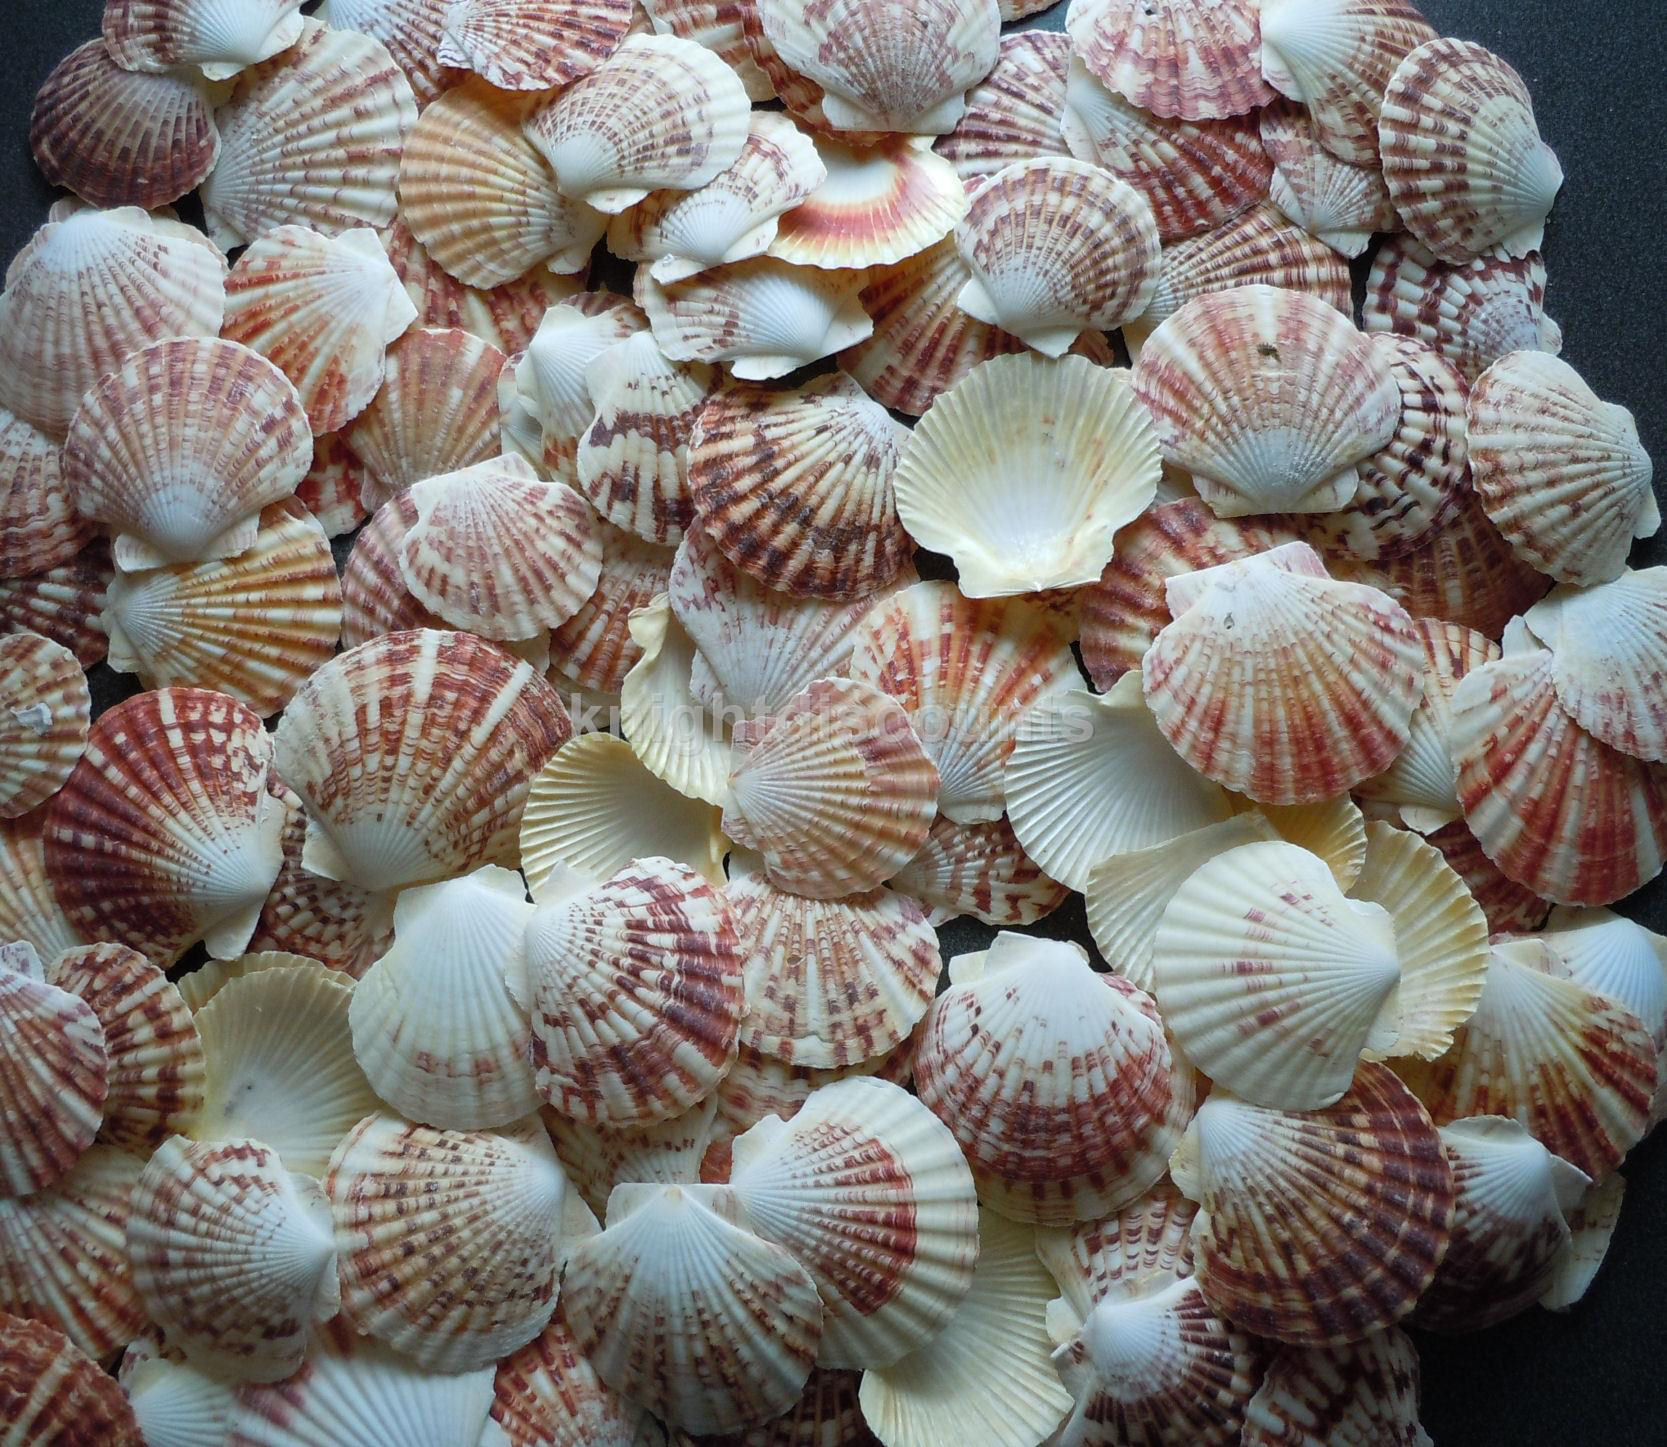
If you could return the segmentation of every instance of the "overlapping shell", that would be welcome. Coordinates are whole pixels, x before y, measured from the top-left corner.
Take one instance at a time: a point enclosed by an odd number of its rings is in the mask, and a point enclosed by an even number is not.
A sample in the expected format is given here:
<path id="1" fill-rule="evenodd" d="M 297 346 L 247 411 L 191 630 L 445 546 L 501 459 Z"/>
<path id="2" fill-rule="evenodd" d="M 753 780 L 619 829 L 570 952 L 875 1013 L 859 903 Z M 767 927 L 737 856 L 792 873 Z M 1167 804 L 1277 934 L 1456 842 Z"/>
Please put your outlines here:
<path id="1" fill-rule="evenodd" d="M 8 1434 L 23 1442 L 101 1443 L 113 1447 L 144 1447 L 148 1439 L 142 1432 L 126 1393 L 99 1365 L 58 1330 L 43 1322 L 0 1312 L 0 1402 L 6 1405 Z"/>
<path id="2" fill-rule="evenodd" d="M 1013 926 L 1031 924 L 1061 907 L 1071 891 L 1044 874 L 1022 849 L 1007 818 L 981 824 L 960 825 L 940 815 L 920 852 L 889 881 L 894 889 L 920 901 L 938 922 L 968 915 L 988 924 Z"/>
<path id="3" fill-rule="evenodd" d="M 1275 1353 L 1259 1388 L 1249 1404 L 1243 1438 L 1245 1447 L 1273 1447 L 1277 1444 L 1301 1443 L 1305 1447 L 1381 1444 L 1397 1447 L 1430 1447 L 1430 1439 L 1419 1423 L 1420 1365 L 1417 1347 L 1402 1330 L 1392 1327 L 1351 1344 L 1327 1347 L 1283 1347 Z"/>
<path id="4" fill-rule="evenodd" d="M 964 184 L 998 171 L 1012 163 L 1041 155 L 1066 153 L 1060 114 L 1071 47 L 1066 37 L 1043 30 L 1004 34 L 994 68 L 967 94 L 965 110 L 953 130 L 937 139 L 933 148 L 953 165 Z"/>
<path id="5" fill-rule="evenodd" d="M 1289 103 L 1265 108 L 1260 119 L 1261 140 L 1275 168 L 1270 181 L 1270 198 L 1285 215 L 1346 257 L 1360 257 L 1375 233 L 1399 229 L 1399 218 L 1379 169 L 1369 165 L 1354 165 L 1331 154 L 1324 146 L 1324 135 L 1307 111 Z"/>
<path id="6" fill-rule="evenodd" d="M 1073 0 L 1066 22 L 1076 54 L 1105 86 L 1158 115 L 1200 120 L 1237 115 L 1252 110 L 1271 98 L 1271 89 L 1262 78 L 1258 6 L 1249 0 L 1171 0 L 1159 6 L 1136 0 Z"/>
<path id="7" fill-rule="evenodd" d="M 103 37 L 115 61 L 129 71 L 163 73 L 189 66 L 197 66 L 209 80 L 223 80 L 294 45 L 303 32 L 299 0 L 256 0 L 226 10 L 208 0 L 114 0 L 104 8 Z"/>
<path id="8" fill-rule="evenodd" d="M 411 86 L 419 107 L 424 107 L 464 78 L 462 72 L 437 60 L 443 24 L 452 0 L 321 0 L 314 17 L 334 29 L 358 31 L 382 43 Z"/>
<path id="9" fill-rule="evenodd" d="M 22 631 L 0 637 L 0 818 L 17 818 L 45 802 L 65 783 L 84 752 L 90 728 L 91 699 L 85 675 L 73 653 L 37 633 Z"/>
<path id="10" fill-rule="evenodd" d="M 0 410 L 0 578 L 22 578 L 67 563 L 92 540 L 92 526 L 78 513 L 61 477 L 59 445 L 28 423 Z"/>
<path id="11" fill-rule="evenodd" d="M 554 3 L 550 0 L 461 0 L 447 8 L 437 58 L 442 65 L 469 68 L 502 90 L 533 91 L 559 89 L 592 69 L 612 53 L 632 21 L 632 6 L 625 0 L 585 0 L 581 3 Z"/>

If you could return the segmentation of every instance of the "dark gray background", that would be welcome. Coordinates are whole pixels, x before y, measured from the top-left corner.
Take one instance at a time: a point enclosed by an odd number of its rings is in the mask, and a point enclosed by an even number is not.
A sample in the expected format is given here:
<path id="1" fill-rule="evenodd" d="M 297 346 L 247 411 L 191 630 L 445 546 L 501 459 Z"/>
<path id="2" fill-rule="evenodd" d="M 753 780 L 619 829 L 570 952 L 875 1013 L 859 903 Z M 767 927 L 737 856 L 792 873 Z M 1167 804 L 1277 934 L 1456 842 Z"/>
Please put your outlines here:
<path id="1" fill-rule="evenodd" d="M 1667 59 L 1667 5 L 1661 0 L 1427 0 L 1423 10 L 1440 30 L 1487 44 L 1520 69 L 1533 94 L 1543 133 L 1560 154 L 1568 177 L 1547 235 L 1548 309 L 1565 330 L 1565 355 L 1603 397 L 1632 408 L 1652 452 L 1667 446 L 1667 401 L 1661 380 L 1667 343 L 1661 236 L 1667 222 L 1667 109 L 1662 66 Z M 1659 1137 L 1642 1146 L 1624 1169 L 1630 1186 L 1611 1258 L 1587 1300 L 1567 1318 L 1538 1312 L 1474 1338 L 1423 1338 L 1426 1424 L 1439 1447 L 1503 1444 L 1667 1444 L 1667 1368 L 1663 1362 L 1667 1308 L 1667 1148 Z M 26 138 L 33 93 L 59 58 L 97 32 L 101 0 L 15 0 L 9 8 L 8 75 L 0 99 L 0 259 L 13 254 L 42 220 L 52 195 L 32 166 Z M 1626 911 L 1667 933 L 1667 887 L 1660 880 L 1627 904 Z M 1048 922 L 1048 932 L 1070 933 L 1087 942 L 1079 903 Z M 1667 561 L 1667 543 L 1660 537 L 1639 547 L 1634 565 Z M 946 930 L 946 954 L 974 948 L 977 930 Z M 1061 28 L 1063 2 L 1033 23 Z"/>

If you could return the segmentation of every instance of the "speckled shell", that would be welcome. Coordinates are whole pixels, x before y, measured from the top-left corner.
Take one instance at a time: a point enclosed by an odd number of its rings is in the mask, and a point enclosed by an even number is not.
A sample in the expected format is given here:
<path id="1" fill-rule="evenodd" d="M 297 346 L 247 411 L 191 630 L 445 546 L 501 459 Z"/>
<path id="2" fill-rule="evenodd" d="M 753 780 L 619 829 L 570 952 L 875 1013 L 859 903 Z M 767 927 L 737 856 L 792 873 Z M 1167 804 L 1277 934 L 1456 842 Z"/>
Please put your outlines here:
<path id="1" fill-rule="evenodd" d="M 342 645 L 349 649 L 386 634 L 416 627 L 445 630 L 450 625 L 422 605 L 407 587 L 399 562 L 403 544 L 417 518 L 416 506 L 408 494 L 401 491 L 379 506 L 354 539 L 341 575 L 343 611 Z"/>
<path id="2" fill-rule="evenodd" d="M 766 101 L 774 97 L 774 86 L 754 59 L 748 43 L 744 15 L 752 9 L 744 0 L 644 0 L 643 8 L 657 33 L 675 35 L 698 43 L 713 51 L 741 78 L 751 101 Z"/>
<path id="3" fill-rule="evenodd" d="M 723 895 L 692 869 L 664 858 L 635 861 L 593 887 L 577 876 L 561 891 L 547 883 L 526 930 L 528 1000 L 532 1015 L 531 1057 L 539 1095 L 559 1112 L 579 1120 L 618 1125 L 642 1124 L 680 1114 L 710 1094 L 733 1060 L 744 1006 L 742 964 L 735 927 Z"/>
<path id="4" fill-rule="evenodd" d="M 1380 127 L 1380 153 L 1385 182 L 1406 227 L 1440 259 L 1457 264 L 1492 251 L 1518 258 L 1538 249 L 1543 239 L 1545 221 L 1564 178 L 1556 156 L 1540 136 L 1527 89 L 1514 68 L 1482 46 L 1457 39 L 1428 40 L 1404 59 L 1385 89 Z"/>
<path id="5" fill-rule="evenodd" d="M 0 935 L 6 942 L 33 945 L 37 956 L 48 960 L 85 942 L 57 901 L 46 872 L 43 843 L 45 810 L 38 810 L 14 820 L 0 819 Z"/>
<path id="6" fill-rule="evenodd" d="M 981 969 L 951 968 L 951 987 L 928 1011 L 915 1057 L 916 1086 L 922 1101 L 952 1129 L 973 1167 L 981 1198 L 994 1209 L 1017 1220 L 1057 1226 L 1107 1213 L 1145 1192 L 1159 1178 L 1194 1109 L 1193 1079 L 1172 1054 L 1155 1007 L 1144 993 L 1114 976 L 1094 974 L 1080 946 L 1002 934 Z"/>
<path id="7" fill-rule="evenodd" d="M 119 939 L 165 965 L 199 938 L 215 956 L 241 953 L 280 865 L 284 807 L 265 790 L 273 749 L 257 715 L 228 696 L 199 689 L 169 688 L 130 699 L 101 715 L 93 727 L 85 756 L 48 808 L 45 836 L 46 866 L 61 905 L 87 936 Z"/>
<path id="8" fill-rule="evenodd" d="M 501 1427 L 511 1447 L 651 1447 L 658 1440 L 643 1407 L 618 1394 L 602 1382 L 577 1343 L 559 1304 L 555 1315 L 537 1338 L 499 1363 L 495 1376 L 491 1419 Z"/>
<path id="9" fill-rule="evenodd" d="M 1283 1113 L 1248 1105 L 1219 1090 L 1204 1103 L 1171 1165 L 1178 1188 L 1201 1205 L 1193 1239 L 1198 1277 L 1212 1308 L 1240 1328 L 1290 1344 L 1319 1346 L 1358 1341 L 1408 1315 L 1433 1277 L 1450 1240 L 1455 1203 L 1454 1179 L 1430 1116 L 1384 1065 L 1366 1063 L 1341 1101 L 1319 1112 Z"/>
<path id="10" fill-rule="evenodd" d="M 85 750 L 90 726 L 91 701 L 87 681 L 73 653 L 38 633 L 22 631 L 0 636 L 0 818 L 17 818 L 45 802 L 65 783 Z"/>
<path id="11" fill-rule="evenodd" d="M 45 1323 L 0 1312 L 0 1408 L 4 1409 L 8 1435 L 20 1444 L 52 1442 L 62 1447 L 145 1447 L 146 1440 L 125 1391 L 101 1367 L 61 1333 Z"/>
<path id="12" fill-rule="evenodd" d="M 581 1198 L 582 1207 L 600 1218 L 615 1187 L 621 1184 L 697 1184 L 703 1179 L 703 1160 L 716 1133 L 717 1100 L 715 1094 L 681 1114 L 649 1124 L 616 1127 L 591 1124 L 565 1117 L 546 1105 L 539 1116 L 551 1136 L 573 1191 Z M 570 1248 L 577 1241 L 571 1237 L 563 1244 Z"/>
<path id="13" fill-rule="evenodd" d="M 99 621 L 113 570 L 108 543 L 99 538 L 67 562 L 33 575 L 0 580 L 0 626 L 9 631 L 33 631 L 70 650 L 84 669 L 105 658 L 108 641 Z"/>
<path id="14" fill-rule="evenodd" d="M 329 538 L 342 537 L 354 531 L 368 519 L 369 511 L 361 500 L 362 466 L 335 432 L 314 437 L 313 464 L 295 493 L 296 499 L 318 520 Z"/>
<path id="15" fill-rule="evenodd" d="M 576 688 L 616 697 L 630 668 L 637 660 L 641 649 L 630 639 L 629 615 L 666 590 L 673 558 L 672 550 L 647 543 L 598 519 L 595 526 L 602 549 L 601 573 L 595 590 L 571 618 L 550 632 L 550 681 L 565 698 Z"/>
<path id="16" fill-rule="evenodd" d="M 1461 817 L 1430 834 L 1427 841 L 1438 849 L 1451 867 L 1458 873 L 1485 914 L 1491 931 L 1525 931 L 1540 928 L 1552 906 L 1551 902 L 1505 876 L 1487 855 Z"/>
<path id="17" fill-rule="evenodd" d="M 382 43 L 411 86 L 419 107 L 424 107 L 464 78 L 462 71 L 439 63 L 437 58 L 444 18 L 453 0 L 322 0 L 313 17 L 335 29 L 358 31 Z"/>
<path id="18" fill-rule="evenodd" d="M 294 45 L 302 33 L 301 0 L 250 0 L 229 9 L 210 0 L 111 0 L 103 12 L 103 38 L 114 60 L 126 70 L 161 74 L 188 66 L 198 67 L 209 80 L 223 80 Z"/>
<path id="19" fill-rule="evenodd" d="M 1420 1369 L 1418 1350 L 1406 1333 L 1393 1327 L 1348 1345 L 1319 1348 L 1283 1347 L 1272 1358 L 1262 1384 L 1249 1404 L 1243 1438 L 1244 1447 L 1430 1447 L 1430 1439 L 1419 1423 Z"/>
<path id="20" fill-rule="evenodd" d="M 77 210 L 40 228 L 10 265 L 0 303 L 0 406 L 61 441 L 86 393 L 106 374 L 117 370 L 129 353 L 160 336 L 211 337 L 219 332 L 224 310 L 226 263 L 218 249 L 189 227 L 127 207 L 111 211 Z"/>
<path id="21" fill-rule="evenodd" d="M 467 1372 L 485 1367 L 536 1337 L 552 1315 L 557 1289 L 557 1246 L 566 1182 L 547 1136 L 536 1120 L 496 1133 L 440 1131 L 381 1114 L 362 1121 L 334 1151 L 324 1182 L 340 1264 L 343 1312 L 360 1330 L 388 1343 L 430 1371 Z"/>
<path id="22" fill-rule="evenodd" d="M 441 64 L 470 69 L 504 91 L 538 91 L 562 88 L 593 69 L 613 52 L 632 21 L 632 0 L 583 0 L 579 3 L 565 3 L 561 0 L 456 0 L 446 11 L 437 58 Z"/>
<path id="23" fill-rule="evenodd" d="M 219 153 L 219 140 L 207 94 L 199 80 L 183 74 L 138 74 L 117 65 L 100 38 L 79 46 L 52 71 L 37 93 L 30 125 L 30 145 L 41 172 L 51 184 L 68 188 L 95 205 L 153 208 L 172 202 L 195 188 L 207 176 Z"/>
<path id="24" fill-rule="evenodd" d="M 381 43 L 355 32 L 331 30 L 308 20 L 296 46 L 241 73 L 229 98 L 215 113 L 222 141 L 219 159 L 200 191 L 210 236 L 226 248 L 249 242 L 283 223 L 305 224 L 332 235 L 356 225 L 385 226 L 394 220 L 400 152 L 417 116 L 416 100 L 407 81 Z M 338 158 L 349 150 L 356 160 L 345 175 Z"/>
<path id="25" fill-rule="evenodd" d="M 1061 906 L 1071 891 L 1045 875 L 1024 851 L 1005 817 L 988 823 L 963 825 L 939 816 L 919 853 L 890 879 L 892 888 L 921 902 L 936 923 L 968 915 L 992 926 L 1030 925 Z"/>
<path id="26" fill-rule="evenodd" d="M 1120 1288 L 1156 1278 L 1179 1280 L 1194 1275 L 1192 1229 L 1199 1207 L 1178 1191 L 1166 1175 L 1149 1191 L 1110 1216 L 1037 1231 L 1036 1254 L 1057 1283 L 1064 1302 L 1085 1317 L 1096 1301 Z"/>
<path id="27" fill-rule="evenodd" d="M 1237 115 L 1254 109 L 1271 98 L 1273 92 L 1261 76 L 1258 7 L 1253 0 L 1172 0 L 1158 7 L 1135 0 L 1073 0 L 1065 21 L 1076 54 L 1102 84 L 1156 115 L 1196 121 Z"/>
<path id="28" fill-rule="evenodd" d="M 93 538 L 93 528 L 77 511 L 60 475 L 60 446 L 28 423 L 0 410 L 0 578 L 21 578 L 67 563 Z"/>
<path id="29" fill-rule="evenodd" d="M 1015 162 L 1038 156 L 1068 154 L 1060 123 L 1070 51 L 1069 39 L 1061 34 L 1036 30 L 1003 36 L 995 68 L 966 94 L 966 110 L 952 130 L 935 141 L 934 150 L 952 163 L 963 182 L 994 173 Z"/>
<path id="30" fill-rule="evenodd" d="M 1380 171 L 1373 165 L 1356 165 L 1332 155 L 1325 147 L 1323 136 L 1307 111 L 1288 101 L 1265 108 L 1260 117 L 1260 138 L 1275 168 L 1270 183 L 1271 200 L 1287 217 L 1344 256 L 1354 259 L 1365 251 L 1374 233 L 1396 230 L 1401 224 Z"/>
<path id="31" fill-rule="evenodd" d="M 239 1378 L 267 1381 L 286 1378 L 300 1366 L 311 1326 L 334 1315 L 339 1307 L 335 1250 L 325 1201 L 315 1182 L 284 1170 L 274 1150 L 252 1139 L 207 1146 L 174 1136 L 157 1149 L 133 1190 L 126 1248 L 133 1262 L 136 1288 L 168 1342 L 200 1366 Z"/>
<path id="32" fill-rule="evenodd" d="M 513 854 L 528 783 L 572 731 L 559 698 L 534 670 L 473 635 L 417 630 L 371 640 L 322 666 L 296 695 L 276 731 L 278 770 L 306 803 L 310 826 L 303 864 L 317 873 L 375 890 L 433 881 Z M 349 774 L 338 766 L 347 757 L 359 761 Z"/>
<path id="33" fill-rule="evenodd" d="M 701 1172 L 703 1181 L 718 1181 L 728 1176 L 731 1144 L 736 1137 L 768 1115 L 790 1120 L 815 1089 L 857 1075 L 873 1075 L 906 1086 L 911 1079 L 915 1036 L 892 1051 L 850 1067 L 822 1070 L 793 1065 L 742 1047 L 733 1066 L 714 1094 L 717 1108 Z"/>
<path id="34" fill-rule="evenodd" d="M 765 874 L 778 886 L 816 898 L 832 898 L 873 888 L 909 861 L 924 843 L 937 809 L 938 774 L 901 706 L 867 684 L 823 678 L 791 697 L 774 718 L 762 722 L 732 768 L 722 827 L 730 839 L 763 855 Z"/>

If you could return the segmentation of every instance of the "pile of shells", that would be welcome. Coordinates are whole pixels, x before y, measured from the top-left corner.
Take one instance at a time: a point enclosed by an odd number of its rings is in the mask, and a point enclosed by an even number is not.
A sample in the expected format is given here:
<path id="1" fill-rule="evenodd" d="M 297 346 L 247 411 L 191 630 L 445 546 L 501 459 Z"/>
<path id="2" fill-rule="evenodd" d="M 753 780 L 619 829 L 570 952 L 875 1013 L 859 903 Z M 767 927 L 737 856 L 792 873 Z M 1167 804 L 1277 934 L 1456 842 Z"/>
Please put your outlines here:
<path id="1" fill-rule="evenodd" d="M 1580 1299 L 1603 1259 L 1623 1198 L 1619 1166 L 1667 1109 L 1667 942 L 1607 908 L 1660 873 L 1667 848 L 1667 569 L 1626 566 L 1660 519 L 1634 422 L 1561 359 L 1538 248 L 1562 175 L 1515 70 L 1479 45 L 1438 37 L 1406 0 L 1071 0 L 1062 33 L 1001 31 L 1043 0 L 329 0 L 108 0 L 102 29 L 45 81 L 30 136 L 41 171 L 68 194 L 6 272 L 0 310 L 0 1405 L 6 1442 L 114 1447 L 683 1447 L 1424 1444 L 1411 1324 L 1457 1333 Z M 970 917 L 989 947 L 944 961 L 937 926 Z M 96 712 L 86 671 L 102 661 L 137 684 Z M 1080 892 L 1088 932 L 1030 930 Z"/>

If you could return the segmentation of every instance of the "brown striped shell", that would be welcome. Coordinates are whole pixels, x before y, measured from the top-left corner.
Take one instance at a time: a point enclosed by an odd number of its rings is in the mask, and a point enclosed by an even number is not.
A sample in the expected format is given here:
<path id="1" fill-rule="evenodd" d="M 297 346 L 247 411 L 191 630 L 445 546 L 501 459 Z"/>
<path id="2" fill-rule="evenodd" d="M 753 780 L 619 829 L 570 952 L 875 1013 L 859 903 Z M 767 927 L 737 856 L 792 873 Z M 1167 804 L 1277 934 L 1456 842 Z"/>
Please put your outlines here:
<path id="1" fill-rule="evenodd" d="M 967 93 L 965 112 L 952 130 L 934 142 L 935 151 L 953 164 L 963 183 L 998 171 L 1012 163 L 1041 155 L 1067 154 L 1059 123 L 1070 51 L 1069 40 L 1061 34 L 1035 30 L 1003 36 L 995 67 Z"/>
<path id="2" fill-rule="evenodd" d="M 1243 1438 L 1244 1447 L 1430 1447 L 1430 1439 L 1419 1423 L 1420 1367 L 1417 1347 L 1403 1331 L 1393 1327 L 1352 1344 L 1324 1347 L 1283 1347 L 1274 1354 L 1260 1388 L 1249 1404 Z"/>
<path id="3" fill-rule="evenodd" d="M 618 696 L 627 673 L 642 654 L 629 632 L 629 616 L 667 590 L 674 555 L 671 549 L 652 544 L 598 519 L 595 526 L 602 550 L 601 572 L 594 592 L 567 621 L 550 631 L 550 682 L 564 697 L 576 687 L 609 696 Z"/>
<path id="4" fill-rule="evenodd" d="M 419 107 L 424 107 L 464 78 L 462 71 L 440 64 L 437 58 L 444 19 L 452 0 L 322 0 L 313 17 L 335 29 L 358 31 L 383 43 L 411 86 Z"/>
<path id="5" fill-rule="evenodd" d="M 126 1393 L 100 1366 L 60 1332 L 43 1323 L 0 1312 L 0 1417 L 7 1425 L 8 1435 L 20 1443 L 53 1443 L 60 1447 L 143 1447 L 146 1442 Z"/>
<path id="6" fill-rule="evenodd" d="M 1024 851 L 1005 817 L 988 823 L 959 824 L 940 815 L 918 854 L 888 881 L 893 889 L 922 903 L 936 924 L 965 915 L 996 926 L 1029 925 L 1058 909 L 1071 894 L 1066 887 L 1048 878 Z"/>
<path id="7" fill-rule="evenodd" d="M 0 410 L 0 578 L 22 578 L 69 562 L 92 538 L 91 524 L 79 514 L 61 477 L 59 445 L 25 421 Z"/>
<path id="8" fill-rule="evenodd" d="M 1291 220 L 1348 258 L 1361 256 L 1375 233 L 1397 230 L 1401 223 L 1380 172 L 1374 165 L 1356 165 L 1338 158 L 1325 148 L 1323 135 L 1307 111 L 1287 101 L 1264 108 L 1260 120 L 1260 138 L 1274 167 L 1269 189 L 1272 202 Z"/>
<path id="9" fill-rule="evenodd" d="M 675 35 L 697 42 L 720 56 L 742 79 L 750 99 L 763 102 L 774 98 L 775 93 L 770 81 L 754 60 L 748 42 L 744 17 L 754 9 L 746 0 L 644 0 L 642 7 L 656 32 Z"/>
<path id="10" fill-rule="evenodd" d="M 85 942 L 59 904 L 47 876 L 43 839 L 45 810 L 39 810 L 13 820 L 0 819 L 0 941 L 32 945 L 38 957 L 48 960 Z"/>
<path id="11" fill-rule="evenodd" d="M 604 1214 L 614 1187 L 623 1184 L 693 1184 L 715 1178 L 702 1170 L 705 1156 L 717 1131 L 717 1102 L 715 1094 L 680 1114 L 644 1125 L 613 1126 L 592 1124 L 567 1117 L 545 1105 L 539 1117 L 550 1134 L 572 1190 L 599 1219 Z"/>
<path id="12" fill-rule="evenodd" d="M 1459 818 L 1428 836 L 1428 842 L 1440 850 L 1447 862 L 1464 881 L 1478 905 L 1482 908 L 1492 931 L 1531 931 L 1541 927 L 1552 907 L 1551 902 L 1505 876 L 1487 855 L 1463 819 Z"/>
<path id="13" fill-rule="evenodd" d="M 342 442 L 337 432 L 314 437 L 313 464 L 297 489 L 296 498 L 318 520 L 329 538 L 341 537 L 356 530 L 370 516 L 361 499 L 362 466 Z"/>
<path id="14" fill-rule="evenodd" d="M 447 8 L 437 58 L 442 65 L 468 68 L 502 90 L 537 91 L 561 88 L 595 68 L 614 51 L 632 21 L 632 0 L 463 0 Z"/>
<path id="15" fill-rule="evenodd" d="M 294 45 L 303 29 L 299 0 L 250 0 L 227 13 L 208 0 L 112 0 L 104 9 L 103 36 L 115 61 L 128 70 L 145 73 L 161 73 L 196 65 L 209 80 L 223 80 Z"/>
<path id="16" fill-rule="evenodd" d="M 65 783 L 84 752 L 90 728 L 91 701 L 87 681 L 73 653 L 38 633 L 22 631 L 0 636 L 0 818 L 17 818 L 45 802 Z"/>
<path id="17" fill-rule="evenodd" d="M 491 1419 L 502 1428 L 512 1447 L 642 1447 L 649 1430 L 645 1409 L 604 1385 L 576 1342 L 561 1305 L 538 1337 L 500 1362 L 495 1375 Z"/>
<path id="18" fill-rule="evenodd" d="M 1076 53 L 1090 72 L 1107 87 L 1157 115 L 1192 120 L 1226 117 L 1251 111 L 1271 98 L 1273 92 L 1261 75 L 1260 33 L 1256 0 L 1169 0 L 1158 6 L 1142 0 L 1074 0 L 1065 21 Z"/>

